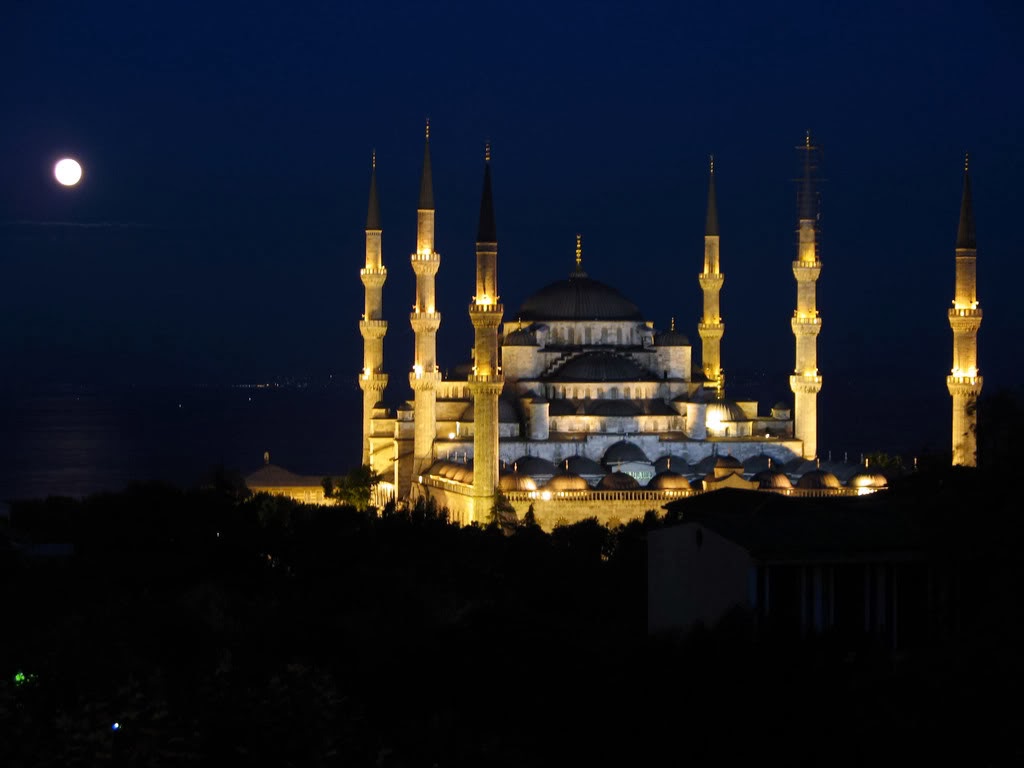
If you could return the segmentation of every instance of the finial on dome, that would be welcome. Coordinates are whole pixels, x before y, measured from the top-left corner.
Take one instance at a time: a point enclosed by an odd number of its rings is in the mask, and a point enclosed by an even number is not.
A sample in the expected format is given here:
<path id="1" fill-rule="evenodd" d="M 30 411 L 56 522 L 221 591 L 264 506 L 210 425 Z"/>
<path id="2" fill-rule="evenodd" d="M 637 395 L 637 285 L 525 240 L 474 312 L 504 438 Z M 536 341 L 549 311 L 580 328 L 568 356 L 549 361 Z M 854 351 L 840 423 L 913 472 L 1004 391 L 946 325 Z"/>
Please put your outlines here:
<path id="1" fill-rule="evenodd" d="M 581 234 L 577 232 L 576 237 L 575 262 L 578 270 L 581 267 L 582 257 Z"/>
<path id="2" fill-rule="evenodd" d="M 491 145 L 488 139 L 485 144 L 485 162 L 489 163 L 491 159 Z"/>
<path id="3" fill-rule="evenodd" d="M 371 166 L 372 170 L 375 170 L 376 166 L 376 156 L 375 149 L 371 151 Z"/>
<path id="4" fill-rule="evenodd" d="M 964 171 L 966 174 L 969 170 L 969 153 L 965 152 L 964 165 Z"/>
<path id="5" fill-rule="evenodd" d="M 428 116 L 425 123 L 425 137 L 429 142 L 430 134 L 430 122 Z"/>
<path id="6" fill-rule="evenodd" d="M 712 153 L 710 156 L 709 154 L 710 168 L 710 173 L 714 175 L 714 156 Z"/>
<path id="7" fill-rule="evenodd" d="M 518 472 L 518 463 L 516 460 L 513 465 L 513 472 Z"/>
<path id="8" fill-rule="evenodd" d="M 773 461 L 771 457 L 768 457 L 767 462 L 768 460 L 768 468 L 771 469 L 773 464 Z"/>
<path id="9" fill-rule="evenodd" d="M 669 471 L 671 468 L 671 457 L 670 455 L 667 459 L 667 462 L 666 467 Z"/>
<path id="10" fill-rule="evenodd" d="M 816 456 L 815 461 L 816 465 L 816 469 L 820 469 L 820 458 Z"/>
<path id="11" fill-rule="evenodd" d="M 805 146 L 809 149 L 811 148 L 811 133 L 809 129 L 806 132 Z"/>
<path id="12" fill-rule="evenodd" d="M 671 319 L 670 324 L 670 330 L 674 332 L 675 330 L 675 318 L 674 315 Z"/>

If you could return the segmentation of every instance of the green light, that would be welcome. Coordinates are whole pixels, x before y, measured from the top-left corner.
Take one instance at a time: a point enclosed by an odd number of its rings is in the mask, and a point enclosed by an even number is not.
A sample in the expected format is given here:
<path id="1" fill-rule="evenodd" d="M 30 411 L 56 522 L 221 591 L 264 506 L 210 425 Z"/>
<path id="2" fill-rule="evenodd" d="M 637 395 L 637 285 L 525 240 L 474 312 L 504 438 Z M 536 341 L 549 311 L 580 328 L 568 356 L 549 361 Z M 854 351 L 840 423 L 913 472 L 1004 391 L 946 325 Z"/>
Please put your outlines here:
<path id="1" fill-rule="evenodd" d="M 25 674 L 19 670 L 14 676 L 14 681 L 16 685 L 21 685 L 26 682 L 27 679 Z"/>

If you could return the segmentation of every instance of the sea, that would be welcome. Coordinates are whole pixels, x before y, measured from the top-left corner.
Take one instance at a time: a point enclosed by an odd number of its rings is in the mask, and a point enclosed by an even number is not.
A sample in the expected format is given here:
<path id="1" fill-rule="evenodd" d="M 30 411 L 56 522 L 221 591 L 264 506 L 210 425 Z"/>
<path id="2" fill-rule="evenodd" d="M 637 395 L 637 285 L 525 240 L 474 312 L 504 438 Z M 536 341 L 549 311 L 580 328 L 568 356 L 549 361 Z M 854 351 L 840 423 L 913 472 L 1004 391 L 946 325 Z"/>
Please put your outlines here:
<path id="1" fill-rule="evenodd" d="M 120 491 L 132 484 L 155 481 L 186 488 L 195 486 L 219 469 L 246 475 L 262 467 L 267 452 L 272 462 L 298 474 L 322 476 L 343 474 L 359 463 L 361 393 L 356 389 L 255 385 L 251 386 L 140 387 L 118 390 L 60 391 L 5 394 L 0 405 L 0 501 L 63 496 L 79 498 L 105 491 Z"/>
<path id="2" fill-rule="evenodd" d="M 298 474 L 315 476 L 342 475 L 358 464 L 361 435 L 361 393 L 355 385 L 271 384 L 180 387 L 141 386 L 126 388 L 9 393 L 0 395 L 0 502 L 52 496 L 84 497 L 102 491 L 119 491 L 131 484 L 154 481 L 192 488 L 219 469 L 245 476 L 261 467 L 267 452 L 271 462 Z M 853 377 L 836 376 L 819 409 L 819 456 L 824 460 L 862 462 L 864 454 L 879 451 L 901 456 L 908 465 L 921 451 L 944 450 L 948 439 L 948 394 L 941 390 L 928 397 L 882 398 L 854 384 Z M 786 394 L 777 384 L 785 376 L 759 373 L 733 377 L 735 383 L 758 398 L 762 414 Z"/>

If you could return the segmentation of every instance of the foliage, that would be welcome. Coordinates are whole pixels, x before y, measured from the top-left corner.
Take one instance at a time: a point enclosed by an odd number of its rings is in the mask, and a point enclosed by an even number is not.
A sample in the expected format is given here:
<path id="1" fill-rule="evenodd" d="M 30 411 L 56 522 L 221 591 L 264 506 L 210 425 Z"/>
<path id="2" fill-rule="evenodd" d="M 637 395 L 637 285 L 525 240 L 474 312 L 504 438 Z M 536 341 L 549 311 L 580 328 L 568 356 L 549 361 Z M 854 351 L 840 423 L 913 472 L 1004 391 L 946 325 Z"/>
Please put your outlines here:
<path id="1" fill-rule="evenodd" d="M 383 475 L 374 471 L 369 465 L 362 465 L 353 469 L 345 476 L 341 478 L 324 477 L 323 482 L 325 497 L 334 499 L 339 503 L 363 512 L 371 508 L 371 500 L 374 487 L 383 480 Z"/>

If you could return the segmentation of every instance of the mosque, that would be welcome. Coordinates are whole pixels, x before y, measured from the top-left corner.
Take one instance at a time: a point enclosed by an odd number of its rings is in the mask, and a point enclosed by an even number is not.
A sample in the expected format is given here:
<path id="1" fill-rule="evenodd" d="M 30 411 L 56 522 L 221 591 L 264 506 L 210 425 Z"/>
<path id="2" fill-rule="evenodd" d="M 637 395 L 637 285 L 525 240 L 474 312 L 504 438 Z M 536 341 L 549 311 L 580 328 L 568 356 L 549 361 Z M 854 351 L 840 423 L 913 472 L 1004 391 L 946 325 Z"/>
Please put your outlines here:
<path id="1" fill-rule="evenodd" d="M 453 520 L 463 525 L 490 520 L 499 491 L 521 518 L 529 507 L 544 528 L 593 516 L 608 524 L 628 521 L 675 499 L 725 486 L 803 495 L 856 495 L 884 488 L 886 478 L 865 465 L 822 466 L 817 453 L 817 396 L 823 385 L 816 361 L 821 319 L 816 300 L 816 284 L 822 269 L 817 242 L 816 152 L 808 133 L 798 194 L 798 249 L 791 268 L 796 282 L 796 306 L 791 320 L 796 360 L 789 382 L 794 401 L 764 408 L 755 401 L 727 397 L 720 345 L 726 328 L 719 301 L 725 274 L 720 248 L 713 158 L 709 168 L 703 267 L 697 278 L 703 294 L 698 363 L 690 339 L 675 327 L 657 328 L 629 298 L 585 270 L 581 237 L 576 238 L 575 266 L 565 278 L 538 289 L 507 321 L 499 293 L 498 247 L 488 146 L 485 158 L 476 251 L 475 295 L 467 309 L 476 335 L 472 361 L 446 378 L 437 360 L 437 337 L 442 318 L 435 304 L 435 281 L 441 258 L 434 248 L 434 206 L 428 122 L 420 184 L 416 248 L 409 259 L 417 282 L 410 321 L 415 340 L 408 382 L 414 396 L 393 410 L 385 405 L 383 290 L 388 273 L 383 261 L 375 161 L 372 166 L 365 236 L 365 308 L 359 327 L 364 340 L 362 426 L 362 462 L 385 477 L 378 490 L 402 503 L 428 497 L 447 509 Z M 975 463 L 976 399 L 981 388 L 976 339 L 981 317 L 976 295 L 974 231 L 967 165 L 956 253 L 956 292 L 949 319 L 954 335 L 954 366 L 946 381 L 953 400 L 953 463 Z"/>

